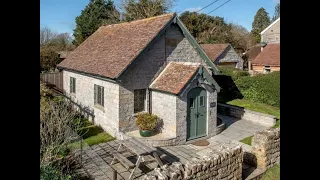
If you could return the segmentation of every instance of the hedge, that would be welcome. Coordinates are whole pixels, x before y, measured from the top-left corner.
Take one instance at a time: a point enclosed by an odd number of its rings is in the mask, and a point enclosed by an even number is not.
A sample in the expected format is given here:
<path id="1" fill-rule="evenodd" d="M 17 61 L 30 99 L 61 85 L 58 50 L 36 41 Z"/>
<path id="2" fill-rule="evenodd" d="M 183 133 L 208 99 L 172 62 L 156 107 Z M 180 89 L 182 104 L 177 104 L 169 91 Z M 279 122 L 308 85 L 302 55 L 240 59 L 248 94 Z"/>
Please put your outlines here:
<path id="1" fill-rule="evenodd" d="M 249 76 L 248 72 L 232 68 L 222 67 L 218 67 L 222 75 L 217 75 L 219 76 L 214 77 L 217 81 L 217 82 L 223 89 L 222 93 L 219 93 L 218 97 L 220 100 L 220 102 L 227 101 L 234 99 L 242 99 L 242 97 L 245 99 L 252 100 L 252 101 L 266 104 L 277 107 L 280 107 L 280 72 L 273 72 L 269 74 L 253 76 Z M 228 80 L 224 77 L 229 75 L 232 79 Z M 233 81 L 236 87 L 234 87 L 230 81 Z M 241 95 L 238 95 L 239 93 L 240 91 Z"/>
<path id="2" fill-rule="evenodd" d="M 254 101 L 267 104 L 272 106 L 279 107 L 280 107 L 280 72 L 272 72 L 272 73 L 264 75 L 259 75 L 251 77 L 249 76 L 240 78 L 235 81 L 235 83 L 246 100 L 247 99 Z"/>
<path id="3" fill-rule="evenodd" d="M 227 67 L 218 67 L 219 71 L 220 69 L 221 74 L 229 76 L 231 76 L 231 77 L 234 81 L 244 76 L 250 76 L 250 74 L 246 71 L 233 68 Z"/>

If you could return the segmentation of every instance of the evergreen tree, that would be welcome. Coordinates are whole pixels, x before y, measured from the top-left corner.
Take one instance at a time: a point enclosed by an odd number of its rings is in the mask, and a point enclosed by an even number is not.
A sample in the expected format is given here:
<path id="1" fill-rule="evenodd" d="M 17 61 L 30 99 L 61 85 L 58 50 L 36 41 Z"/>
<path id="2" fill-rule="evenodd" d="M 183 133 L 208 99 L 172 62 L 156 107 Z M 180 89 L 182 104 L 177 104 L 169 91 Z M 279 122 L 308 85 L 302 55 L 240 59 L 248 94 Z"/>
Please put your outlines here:
<path id="1" fill-rule="evenodd" d="M 116 9 L 112 0 L 90 0 L 89 4 L 86 6 L 84 10 L 82 10 L 81 15 L 77 16 L 76 19 L 76 27 L 74 30 L 74 34 L 73 34 L 75 38 L 73 42 L 74 44 L 78 46 L 80 44 L 98 29 L 101 25 L 118 23 L 120 20 L 120 14 Z"/>
<path id="2" fill-rule="evenodd" d="M 270 19 L 268 15 L 268 14 L 264 8 L 260 8 L 257 12 L 255 16 L 254 15 L 254 20 L 252 24 L 252 28 L 251 33 L 254 39 L 255 43 L 260 43 L 261 37 L 260 38 L 260 34 L 269 24 L 270 26 Z"/>
<path id="3" fill-rule="evenodd" d="M 279 18 L 280 16 L 280 3 L 279 3 L 275 6 L 275 10 L 273 18 L 272 17 L 272 22 Z"/>

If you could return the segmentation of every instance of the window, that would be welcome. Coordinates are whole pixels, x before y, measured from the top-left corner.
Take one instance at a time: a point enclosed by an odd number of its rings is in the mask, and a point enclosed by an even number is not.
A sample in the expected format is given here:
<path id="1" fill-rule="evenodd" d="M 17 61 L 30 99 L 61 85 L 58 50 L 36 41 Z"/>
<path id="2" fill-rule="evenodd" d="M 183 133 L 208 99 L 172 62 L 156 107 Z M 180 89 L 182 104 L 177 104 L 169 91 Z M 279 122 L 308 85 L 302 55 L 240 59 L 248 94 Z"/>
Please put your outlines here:
<path id="1" fill-rule="evenodd" d="M 134 90 L 134 113 L 141 112 L 145 110 L 145 105 L 146 93 L 146 89 L 138 89 Z"/>
<path id="2" fill-rule="evenodd" d="M 98 85 L 94 85 L 94 103 L 95 105 L 99 105 L 103 107 L 104 107 L 104 87 Z"/>
<path id="3" fill-rule="evenodd" d="M 204 106 L 204 96 L 200 96 L 199 102 L 200 100 L 200 106 Z"/>
<path id="4" fill-rule="evenodd" d="M 265 66 L 264 69 L 265 74 L 266 73 L 270 73 L 271 71 L 271 70 L 270 66 Z"/>
<path id="5" fill-rule="evenodd" d="M 194 99 L 192 98 L 190 98 L 190 108 L 194 108 Z"/>
<path id="6" fill-rule="evenodd" d="M 76 93 L 76 79 L 72 77 L 70 77 L 70 93 Z"/>

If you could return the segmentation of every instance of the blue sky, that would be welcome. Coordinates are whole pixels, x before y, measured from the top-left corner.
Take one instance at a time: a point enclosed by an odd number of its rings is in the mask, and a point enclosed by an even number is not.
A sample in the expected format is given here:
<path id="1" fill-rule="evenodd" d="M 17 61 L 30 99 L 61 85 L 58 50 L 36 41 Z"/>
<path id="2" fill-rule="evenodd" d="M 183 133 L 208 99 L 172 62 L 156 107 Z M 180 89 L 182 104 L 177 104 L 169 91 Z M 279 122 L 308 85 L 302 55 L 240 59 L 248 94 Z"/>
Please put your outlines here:
<path id="1" fill-rule="evenodd" d="M 67 32 L 72 33 L 75 26 L 75 17 L 80 15 L 82 9 L 88 4 L 89 0 L 40 0 L 40 27 L 46 26 L 59 33 Z M 271 18 L 273 15 L 275 5 L 281 0 L 232 0 L 227 3 L 218 9 L 209 14 L 211 15 L 223 17 L 226 21 L 242 25 L 250 31 L 255 13 L 261 7 L 265 8 Z M 175 6 L 170 10 L 179 14 L 186 10 L 193 11 L 201 9 L 215 0 L 175 0 Z M 217 2 L 208 7 L 201 11 L 203 13 L 208 13 L 222 4 L 228 0 L 218 0 Z M 114 0 L 117 7 L 119 4 L 119 0 Z"/>

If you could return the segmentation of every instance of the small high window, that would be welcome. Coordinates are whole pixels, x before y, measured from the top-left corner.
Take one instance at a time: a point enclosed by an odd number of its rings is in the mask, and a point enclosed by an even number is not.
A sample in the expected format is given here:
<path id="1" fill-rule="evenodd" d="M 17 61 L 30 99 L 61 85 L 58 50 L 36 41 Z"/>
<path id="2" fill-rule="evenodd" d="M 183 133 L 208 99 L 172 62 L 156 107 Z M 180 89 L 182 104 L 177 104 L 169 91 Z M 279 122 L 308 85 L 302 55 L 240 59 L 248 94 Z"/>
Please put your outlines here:
<path id="1" fill-rule="evenodd" d="M 94 87 L 94 105 L 100 105 L 100 106 L 104 107 L 104 87 L 100 86 L 95 84 Z"/>
<path id="2" fill-rule="evenodd" d="M 70 77 L 70 93 L 76 93 L 76 79 L 74 77 Z"/>

